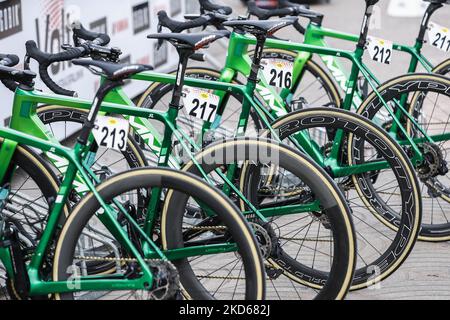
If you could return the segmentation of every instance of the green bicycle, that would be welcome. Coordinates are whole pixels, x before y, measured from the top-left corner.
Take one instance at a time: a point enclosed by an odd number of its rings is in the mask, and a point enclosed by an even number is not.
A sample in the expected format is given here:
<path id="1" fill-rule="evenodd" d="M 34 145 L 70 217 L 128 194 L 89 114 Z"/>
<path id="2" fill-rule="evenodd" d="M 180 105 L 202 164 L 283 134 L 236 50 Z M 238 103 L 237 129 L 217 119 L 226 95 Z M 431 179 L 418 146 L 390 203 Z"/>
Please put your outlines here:
<path id="1" fill-rule="evenodd" d="M 353 287 L 364 287 L 385 278 L 396 270 L 406 258 L 412 247 L 420 225 L 421 203 L 412 168 L 401 149 L 385 134 L 376 126 L 360 117 L 354 116 L 348 112 L 330 113 L 324 118 L 324 110 L 319 108 L 305 112 L 299 112 L 283 118 L 269 131 L 272 138 L 278 137 L 276 130 L 280 130 L 282 140 L 290 143 L 298 138 L 301 142 L 294 145 L 297 150 L 307 148 L 321 166 L 331 172 L 337 180 L 342 182 L 342 188 L 347 188 L 353 178 L 359 184 L 364 186 L 364 197 L 370 198 L 374 206 L 381 210 L 389 203 L 389 208 L 395 208 L 394 213 L 402 212 L 402 218 L 399 224 L 399 230 L 391 230 L 375 219 L 356 193 L 348 196 L 352 208 L 357 217 L 360 228 L 357 232 L 359 247 L 365 248 L 358 252 L 359 263 Z M 269 200 L 277 202 L 269 205 L 275 207 L 304 195 L 302 186 L 278 177 L 287 175 L 269 171 L 261 175 L 250 166 L 244 166 L 241 170 L 242 179 L 239 188 L 253 204 L 258 204 L 263 212 L 270 209 L 265 202 Z M 237 129 L 230 130 L 230 136 L 241 135 L 247 132 L 246 128 L 250 128 L 249 113 L 258 114 L 257 120 L 263 122 L 265 127 L 271 128 L 271 115 L 254 99 L 255 79 L 251 79 L 246 87 L 229 83 L 217 91 L 231 97 L 242 97 L 244 103 L 239 105 L 239 110 L 243 112 L 234 119 Z M 311 261 L 307 269 L 294 264 L 287 254 L 274 257 L 271 261 L 276 268 L 267 273 L 274 278 L 283 271 L 295 282 L 317 287 L 320 278 L 317 273 L 310 271 L 314 269 L 315 259 Z M 173 82 L 167 81 L 171 76 L 153 78 L 147 73 L 132 77 L 137 80 L 154 81 L 155 95 L 147 96 L 145 107 L 165 108 L 161 112 L 169 112 L 174 89 Z M 293 236 L 288 229 L 283 230 L 284 224 L 277 224 L 273 217 L 273 225 L 284 241 L 274 241 L 281 247 L 296 244 L 296 248 L 290 255 L 299 256 L 306 245 L 311 248 L 316 247 L 318 237 L 313 233 L 305 237 Z M 340 152 L 341 148 L 332 151 L 333 142 L 326 149 L 314 143 L 313 132 L 328 130 L 342 132 L 342 141 L 350 141 L 348 137 L 354 137 L 349 152 Z M 188 132 L 184 138 L 195 146 L 194 140 L 199 121 L 195 116 L 187 116 L 187 107 L 178 109 L 177 126 L 181 132 Z M 136 137 L 149 151 L 160 154 L 160 144 L 154 145 L 155 137 L 148 138 L 150 132 L 164 132 L 149 125 L 144 127 L 132 125 Z M 389 192 L 389 184 L 399 186 L 402 191 L 393 198 L 389 194 L 383 199 L 375 188 L 367 188 L 367 180 L 387 179 L 385 187 Z M 187 86 L 205 88 L 214 91 L 214 87 L 204 85 L 212 83 L 217 87 L 223 85 L 219 82 L 187 77 L 184 82 Z M 265 38 L 270 28 L 282 28 L 292 22 L 286 21 L 282 24 L 273 21 L 253 27 Z M 41 118 L 49 108 L 58 115 L 65 109 L 57 106 L 43 107 Z M 182 162 L 185 170 L 196 171 L 198 166 L 190 164 L 188 159 Z M 163 39 L 169 38 L 179 42 L 182 35 L 173 34 L 159 36 Z M 257 194 L 247 193 L 246 188 L 251 182 L 260 186 L 249 190 L 258 190 Z M 243 212 L 252 213 L 247 204 L 237 199 Z M 170 155 L 174 160 L 184 158 L 175 150 Z M 259 64 L 257 60 L 251 70 L 259 70 Z M 221 118 L 226 120 L 227 128 L 231 120 L 225 115 Z M 376 141 L 386 141 L 385 146 L 378 145 Z M 379 172 L 368 174 L 378 166 Z M 360 155 L 356 160 L 352 155 L 356 152 Z M 71 122 L 71 117 L 65 117 L 64 121 Z M 208 141 L 202 141 L 203 145 L 209 147 Z M 202 17 L 202 25 L 209 20 Z M 302 232 L 310 228 L 297 228 Z M 242 24 L 254 22 L 242 20 Z M 167 94 L 167 100 L 160 98 Z M 307 245 L 304 240 L 313 243 Z M 249 41 L 253 40 L 249 37 L 245 37 Z M 104 52 L 110 50 L 103 47 Z M 208 155 L 208 149 L 203 154 Z M 242 88 L 237 92 L 236 87 Z"/>
<path id="2" fill-rule="evenodd" d="M 181 270 L 180 275 L 169 261 L 182 261 L 188 257 L 215 255 L 220 254 L 224 260 L 229 251 L 232 257 L 239 255 L 243 280 L 239 285 L 244 287 L 240 298 L 263 299 L 265 289 L 264 270 L 258 245 L 250 227 L 234 205 L 221 193 L 193 176 L 170 170 L 141 168 L 114 176 L 97 186 L 98 178 L 84 163 L 84 157 L 89 149 L 89 138 L 104 97 L 112 88 L 122 85 L 124 80 L 132 74 L 148 70 L 149 66 L 137 65 L 110 65 L 101 69 L 106 79 L 100 87 L 81 132 L 73 149 L 11 129 L 0 128 L 1 145 L 0 152 L 2 161 L 1 165 L 2 199 L 1 203 L 0 258 L 7 272 L 8 289 L 13 298 L 47 298 L 51 296 L 57 299 L 91 298 L 168 299 L 176 297 L 179 290 L 179 274 L 185 290 L 197 296 L 212 297 L 207 289 L 198 285 L 194 288 L 186 282 L 196 283 L 190 270 Z M 141 192 L 149 197 L 157 189 L 166 189 L 173 194 L 174 202 L 164 218 L 170 223 L 169 237 L 171 249 L 161 250 L 143 224 L 136 221 L 136 212 L 149 209 L 150 200 L 139 204 L 132 198 Z M 193 246 L 179 238 L 182 230 L 181 221 L 189 202 L 198 201 L 221 221 L 223 239 L 217 234 L 207 239 L 204 233 L 201 241 L 192 236 Z M 32 225 L 15 220 L 21 214 L 24 218 L 30 211 L 16 211 L 11 206 L 9 200 L 15 196 L 19 190 L 31 192 L 26 194 L 34 200 L 29 203 L 31 210 L 39 204 L 49 214 L 42 218 L 43 228 L 38 236 L 26 237 Z M 10 67 L 0 66 L 1 80 L 11 88 L 15 86 L 19 96 L 33 95 L 35 74 L 29 71 L 21 71 Z M 51 168 L 31 148 L 56 154 L 67 159 L 69 165 L 60 185 Z M 74 181 L 80 176 L 89 191 L 68 215 L 68 204 Z M 10 56 L 2 57 L 2 65 L 13 65 L 19 58 Z M 101 271 L 94 269 L 97 263 L 107 261 L 109 269 Z M 73 61 L 74 64 L 86 65 L 86 61 Z M 69 216 L 63 225 L 59 224 L 64 216 Z M 108 104 L 114 109 L 118 105 Z"/>
<path id="3" fill-rule="evenodd" d="M 299 33 L 304 34 L 304 43 L 315 47 L 328 48 L 325 38 L 332 38 L 359 43 L 353 58 L 345 55 L 322 55 L 320 51 L 299 51 L 286 48 L 266 48 L 263 55 L 264 59 L 273 59 L 277 61 L 287 61 L 293 64 L 292 79 L 292 86 L 278 92 L 290 109 L 295 109 L 298 104 L 304 105 L 312 104 L 329 105 L 348 110 L 353 109 L 358 113 L 375 120 L 382 126 L 406 148 L 412 156 L 415 152 L 410 150 L 411 143 L 405 140 L 405 131 L 413 138 L 427 162 L 416 167 L 421 183 L 422 195 L 426 214 L 419 239 L 429 241 L 446 241 L 450 239 L 450 227 L 448 214 L 450 206 L 450 193 L 447 163 L 448 134 L 447 129 L 450 115 L 445 105 L 448 98 L 448 80 L 441 77 L 426 76 L 421 74 L 413 74 L 420 64 L 428 73 L 448 76 L 450 71 L 450 58 L 435 67 L 422 53 L 426 34 L 432 15 L 450 1 L 445 0 L 425 0 L 430 3 L 424 15 L 416 42 L 414 46 L 407 46 L 393 43 L 393 50 L 409 54 L 411 58 L 408 69 L 409 76 L 402 76 L 387 82 L 381 86 L 374 74 L 362 63 L 362 48 L 366 49 L 366 44 L 360 41 L 360 36 L 340 32 L 322 27 L 323 15 L 300 7 L 287 1 L 279 1 L 281 9 L 276 10 L 266 10 L 258 8 L 253 1 L 249 3 L 249 14 L 265 20 L 271 17 L 298 16 L 308 18 L 310 22 L 305 30 L 297 21 L 294 26 Z M 383 107 L 378 92 L 382 95 L 385 104 L 394 107 L 396 120 Z M 353 66 L 349 75 L 339 59 L 343 57 L 350 60 Z M 317 53 L 325 66 L 326 70 L 313 60 L 313 53 Z M 358 87 L 360 72 L 363 76 L 364 83 Z M 378 87 L 377 91 L 369 95 L 368 89 Z M 406 91 L 395 89 L 409 87 Z M 341 99 L 341 92 L 345 94 L 345 99 Z M 434 86 L 442 89 L 433 90 Z"/>

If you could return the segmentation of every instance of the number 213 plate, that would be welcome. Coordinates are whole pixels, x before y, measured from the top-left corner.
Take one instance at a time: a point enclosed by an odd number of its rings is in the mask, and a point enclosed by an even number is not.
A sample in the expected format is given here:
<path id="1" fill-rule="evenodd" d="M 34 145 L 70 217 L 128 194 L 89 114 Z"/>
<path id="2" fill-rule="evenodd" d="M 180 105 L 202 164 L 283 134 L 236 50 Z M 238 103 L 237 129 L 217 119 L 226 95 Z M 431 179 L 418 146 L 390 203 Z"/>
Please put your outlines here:
<path id="1" fill-rule="evenodd" d="M 95 123 L 95 127 L 93 130 L 93 134 L 96 141 L 99 146 L 120 151 L 125 151 L 127 147 L 127 143 L 129 127 L 129 123 L 127 120 L 119 118 L 104 116 L 98 116 Z"/>

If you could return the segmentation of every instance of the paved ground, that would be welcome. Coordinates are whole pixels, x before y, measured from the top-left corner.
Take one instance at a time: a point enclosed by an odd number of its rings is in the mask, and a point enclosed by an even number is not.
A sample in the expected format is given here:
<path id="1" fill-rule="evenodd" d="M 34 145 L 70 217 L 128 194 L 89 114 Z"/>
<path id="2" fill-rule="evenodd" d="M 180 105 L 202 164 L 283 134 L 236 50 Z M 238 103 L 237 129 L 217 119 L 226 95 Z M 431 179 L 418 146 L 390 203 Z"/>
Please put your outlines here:
<path id="1" fill-rule="evenodd" d="M 450 299 L 450 243 L 433 244 L 429 243 L 418 243 L 406 263 L 390 278 L 384 281 L 375 288 L 352 293 L 347 297 L 351 299 Z M 352 33 L 359 33 L 364 9 L 364 0 L 332 0 L 330 5 L 316 5 L 312 7 L 326 15 L 324 26 Z M 378 8 L 379 18 L 375 24 L 378 28 L 371 31 L 371 35 L 380 37 L 401 43 L 413 44 L 419 30 L 420 18 L 392 18 L 387 15 L 388 0 L 382 0 Z M 388 67 L 370 63 L 381 80 L 387 80 L 406 71 L 408 61 L 408 57 L 400 55 L 393 57 L 395 63 Z M 432 20 L 444 26 L 450 21 L 450 8 L 444 8 L 439 11 Z M 442 61 L 447 55 L 431 47 L 427 47 L 424 52 L 434 62 Z M 237 13 L 244 13 L 243 5 L 237 0 L 226 0 L 228 4 L 234 7 Z M 355 45 L 336 41 L 329 41 L 330 45 L 345 49 L 353 49 Z M 281 37 L 292 38 L 292 34 L 288 31 L 280 33 Z"/>

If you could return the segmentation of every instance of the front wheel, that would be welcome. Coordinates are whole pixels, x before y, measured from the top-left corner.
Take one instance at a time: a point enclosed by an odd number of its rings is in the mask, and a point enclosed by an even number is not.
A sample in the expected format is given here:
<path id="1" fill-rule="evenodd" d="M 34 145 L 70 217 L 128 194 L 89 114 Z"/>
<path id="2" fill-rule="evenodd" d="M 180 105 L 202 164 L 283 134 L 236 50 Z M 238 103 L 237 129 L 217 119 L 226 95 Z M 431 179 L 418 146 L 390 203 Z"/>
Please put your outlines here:
<path id="1" fill-rule="evenodd" d="M 242 138 L 216 142 L 197 155 L 196 159 L 212 181 L 226 189 L 229 185 L 218 175 L 217 170 L 229 176 L 231 168 L 235 167 L 236 173 L 232 181 L 237 189 L 226 194 L 237 203 L 248 200 L 259 209 L 267 221 L 261 221 L 247 202 L 242 208 L 255 230 L 260 246 L 266 260 L 267 286 L 267 299 L 295 299 L 299 300 L 312 299 L 343 299 L 351 284 L 356 256 L 355 239 L 352 221 L 347 203 L 338 188 L 323 170 L 306 157 L 290 148 L 267 139 L 258 140 Z M 182 170 L 201 176 L 201 170 L 190 161 Z M 236 174 L 245 172 L 247 167 L 252 167 L 253 172 L 257 171 L 258 176 L 253 175 L 251 181 L 245 179 L 245 174 Z M 238 189 L 245 195 L 245 199 L 240 198 Z M 163 233 L 163 237 L 169 237 L 171 233 Z"/>

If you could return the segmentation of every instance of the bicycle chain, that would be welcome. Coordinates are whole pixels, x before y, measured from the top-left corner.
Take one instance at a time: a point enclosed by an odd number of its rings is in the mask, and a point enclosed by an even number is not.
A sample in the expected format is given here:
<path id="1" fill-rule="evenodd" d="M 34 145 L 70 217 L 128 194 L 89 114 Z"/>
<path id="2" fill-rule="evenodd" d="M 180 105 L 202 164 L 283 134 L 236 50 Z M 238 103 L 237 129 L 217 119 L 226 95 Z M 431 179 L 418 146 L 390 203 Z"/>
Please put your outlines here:
<path id="1" fill-rule="evenodd" d="M 308 190 L 307 188 L 303 187 L 283 187 L 281 188 L 273 186 L 266 186 L 268 187 L 264 187 L 258 190 L 258 192 L 264 195 L 265 194 L 269 194 L 273 192 L 277 192 L 279 194 L 290 193 L 299 194 L 303 192 L 307 192 Z"/>
<path id="2" fill-rule="evenodd" d="M 213 276 L 207 275 L 209 276 L 200 275 L 196 275 L 197 278 L 202 279 L 207 279 L 226 280 L 245 280 L 245 278 L 239 277 L 233 277 L 217 276 Z M 269 263 L 264 263 L 265 267 L 271 268 L 275 267 L 273 265 Z M 277 268 L 277 270 L 282 270 L 283 274 L 284 273 L 284 269 L 280 268 Z M 265 279 L 268 281 L 272 280 L 268 277 Z"/>
<path id="3" fill-rule="evenodd" d="M 309 238 L 291 238 L 281 237 L 278 239 L 283 240 L 288 240 L 297 241 L 301 241 L 314 242 L 312 241 L 319 242 L 333 242 L 330 240 L 325 240 Z"/>
<path id="4" fill-rule="evenodd" d="M 138 262 L 136 258 L 115 258 L 103 257 L 83 256 L 75 256 L 74 258 L 76 259 L 88 261 L 108 262 L 124 262 L 128 263 L 133 262 Z M 164 261 L 166 260 L 158 259 L 142 259 L 147 263 Z M 165 261 L 169 263 L 171 262 L 169 261 Z"/>
<path id="5" fill-rule="evenodd" d="M 227 230 L 227 227 L 223 226 L 213 226 L 211 227 L 185 227 L 181 229 L 186 230 L 199 230 L 212 231 Z"/>

